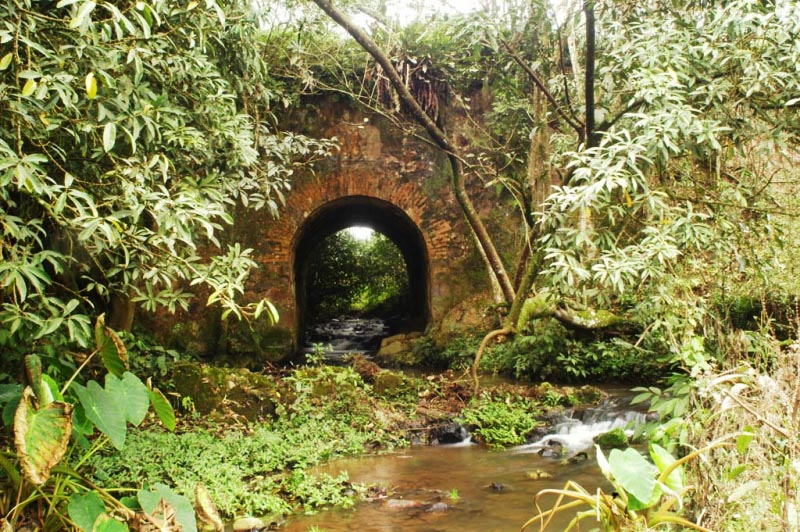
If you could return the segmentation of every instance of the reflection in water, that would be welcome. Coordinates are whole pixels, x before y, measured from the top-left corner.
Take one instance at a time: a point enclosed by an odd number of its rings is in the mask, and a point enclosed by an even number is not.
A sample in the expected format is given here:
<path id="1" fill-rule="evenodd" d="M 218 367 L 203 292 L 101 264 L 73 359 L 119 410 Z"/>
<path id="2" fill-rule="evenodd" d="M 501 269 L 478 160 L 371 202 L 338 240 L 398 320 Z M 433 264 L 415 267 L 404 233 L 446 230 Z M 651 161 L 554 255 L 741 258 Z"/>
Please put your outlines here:
<path id="1" fill-rule="evenodd" d="M 383 486 L 382 496 L 358 504 L 355 509 L 324 511 L 316 515 L 293 517 L 285 529 L 290 532 L 307 532 L 313 525 L 326 532 L 360 531 L 367 532 L 496 532 L 516 531 L 536 513 L 534 497 L 541 490 L 551 488 L 560 489 L 571 479 L 592 493 L 598 487 L 609 488 L 597 467 L 592 441 L 593 436 L 618 427 L 626 429 L 645 422 L 645 413 L 629 411 L 629 398 L 614 398 L 597 408 L 579 412 L 580 419 L 566 419 L 557 425 L 555 432 L 534 443 L 505 451 L 491 451 L 477 445 L 415 447 L 395 453 L 341 460 L 320 468 L 319 472 L 335 475 L 347 470 L 351 482 Z M 561 458 L 545 458 L 537 452 L 552 446 L 554 441 L 562 448 L 565 456 L 572 456 L 581 451 L 587 452 L 587 460 L 563 464 Z M 574 515 L 573 511 L 557 517 L 548 526 L 549 531 L 563 530 Z M 540 501 L 545 510 L 555 502 L 554 497 Z"/>
<path id="2" fill-rule="evenodd" d="M 397 453 L 344 460 L 330 464 L 320 471 L 335 475 L 348 470 L 351 482 L 382 485 L 389 489 L 386 498 L 362 503 L 352 510 L 328 510 L 315 515 L 292 518 L 285 530 L 292 532 L 305 532 L 313 525 L 326 532 L 358 531 L 371 532 L 494 532 L 518 530 L 535 512 L 533 498 L 539 490 L 547 488 L 563 488 L 567 480 L 576 481 L 592 492 L 602 478 L 591 453 L 589 460 L 577 464 L 561 465 L 560 460 L 547 459 L 534 454 L 491 451 L 474 445 L 465 447 L 420 447 Z M 531 478 L 538 471 L 549 473 L 553 478 L 535 480 Z M 566 515 L 560 524 L 550 525 L 557 531 L 570 520 Z M 457 499 L 451 498 L 451 493 L 457 493 Z M 411 502 L 397 503 L 398 499 Z"/>

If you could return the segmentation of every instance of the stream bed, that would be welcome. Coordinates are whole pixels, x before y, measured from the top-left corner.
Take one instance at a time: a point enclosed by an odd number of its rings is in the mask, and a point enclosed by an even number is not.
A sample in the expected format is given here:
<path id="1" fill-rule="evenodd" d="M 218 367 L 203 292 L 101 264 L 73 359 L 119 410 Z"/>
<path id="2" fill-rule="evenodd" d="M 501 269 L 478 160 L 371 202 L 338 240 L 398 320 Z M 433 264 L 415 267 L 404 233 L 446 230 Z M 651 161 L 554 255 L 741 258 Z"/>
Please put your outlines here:
<path id="1" fill-rule="evenodd" d="M 292 516 L 284 530 L 292 532 L 315 530 L 322 532 L 362 531 L 367 532 L 487 532 L 516 531 L 535 514 L 534 497 L 542 489 L 563 488 L 568 480 L 576 482 L 591 492 L 607 484 L 597 467 L 592 442 L 593 435 L 644 421 L 645 415 L 626 408 L 618 398 L 599 408 L 581 412 L 581 419 L 565 419 L 550 435 L 530 444 L 496 452 L 470 442 L 454 445 L 416 446 L 390 453 L 339 460 L 314 470 L 335 476 L 346 470 L 351 482 L 377 487 L 370 490 L 368 498 L 351 509 L 331 509 L 312 515 Z M 573 463 L 563 463 L 563 458 L 549 458 L 539 453 L 555 446 L 563 447 L 566 456 L 585 452 L 587 456 Z M 562 530 L 574 513 L 561 515 L 546 530 Z M 539 531 L 538 524 L 528 530 Z M 549 507 L 545 498 L 544 507 Z"/>

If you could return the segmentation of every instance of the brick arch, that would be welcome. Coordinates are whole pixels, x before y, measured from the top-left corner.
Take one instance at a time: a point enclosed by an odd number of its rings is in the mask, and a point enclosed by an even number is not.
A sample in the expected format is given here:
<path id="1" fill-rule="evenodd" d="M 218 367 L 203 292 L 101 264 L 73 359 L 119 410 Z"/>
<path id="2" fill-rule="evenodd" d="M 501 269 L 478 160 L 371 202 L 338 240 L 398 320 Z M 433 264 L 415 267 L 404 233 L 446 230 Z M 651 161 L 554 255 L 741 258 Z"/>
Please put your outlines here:
<path id="1" fill-rule="evenodd" d="M 410 299 L 404 324 L 409 329 L 424 330 L 430 318 L 430 271 L 428 255 L 428 245 L 422 232 L 403 210 L 389 202 L 370 196 L 352 195 L 342 197 L 322 205 L 309 215 L 297 231 L 293 240 L 293 277 L 295 290 L 296 326 L 299 332 L 304 329 L 306 311 L 308 260 L 313 251 L 322 240 L 343 229 L 356 225 L 369 227 L 389 238 L 399 249 L 403 257 L 409 281 Z"/>
<path id="2" fill-rule="evenodd" d="M 483 275 L 484 265 L 449 186 L 450 171 L 446 156 L 409 130 L 402 129 L 379 116 L 353 108 L 350 103 L 333 98 L 324 98 L 306 106 L 294 118 L 300 131 L 313 137 L 338 139 L 338 149 L 315 165 L 313 173 L 304 169 L 295 175 L 277 219 L 266 209 L 254 210 L 240 209 L 226 238 L 252 250 L 252 258 L 260 266 L 252 270 L 246 282 L 242 302 L 269 299 L 276 307 L 281 318 L 275 326 L 264 322 L 235 325 L 221 321 L 218 315 L 199 306 L 158 326 L 168 331 L 178 321 L 182 322 L 180 343 L 194 342 L 191 352 L 210 357 L 252 350 L 265 359 L 275 361 L 288 359 L 296 350 L 303 302 L 297 300 L 297 254 L 302 253 L 301 242 L 307 246 L 335 226 L 354 220 L 348 210 L 366 209 L 365 221 L 394 240 L 412 263 L 413 277 L 423 282 L 424 288 L 418 292 L 418 308 L 429 328 L 446 332 L 458 327 L 468 327 L 482 319 L 480 315 L 470 316 L 463 310 L 474 307 L 477 300 L 492 295 Z M 489 216 L 495 206 L 489 200 L 478 207 L 482 215 Z M 483 189 L 483 184 L 476 180 L 467 184 L 477 191 Z M 415 244 L 401 243 L 411 239 Z"/>

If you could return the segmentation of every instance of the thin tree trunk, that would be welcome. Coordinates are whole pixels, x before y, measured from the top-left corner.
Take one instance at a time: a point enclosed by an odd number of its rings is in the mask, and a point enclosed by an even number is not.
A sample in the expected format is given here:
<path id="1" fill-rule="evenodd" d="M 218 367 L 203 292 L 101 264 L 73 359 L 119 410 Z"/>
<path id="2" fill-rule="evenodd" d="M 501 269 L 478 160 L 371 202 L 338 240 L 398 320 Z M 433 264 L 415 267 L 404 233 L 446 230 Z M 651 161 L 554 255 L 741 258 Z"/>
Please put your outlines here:
<path id="1" fill-rule="evenodd" d="M 597 146 L 597 140 L 595 128 L 595 98 L 594 94 L 595 74 L 595 25 L 594 0 L 584 0 L 583 8 L 585 17 L 586 45 L 586 65 L 584 82 L 586 119 L 585 120 L 585 130 L 584 137 L 587 149 Z"/>

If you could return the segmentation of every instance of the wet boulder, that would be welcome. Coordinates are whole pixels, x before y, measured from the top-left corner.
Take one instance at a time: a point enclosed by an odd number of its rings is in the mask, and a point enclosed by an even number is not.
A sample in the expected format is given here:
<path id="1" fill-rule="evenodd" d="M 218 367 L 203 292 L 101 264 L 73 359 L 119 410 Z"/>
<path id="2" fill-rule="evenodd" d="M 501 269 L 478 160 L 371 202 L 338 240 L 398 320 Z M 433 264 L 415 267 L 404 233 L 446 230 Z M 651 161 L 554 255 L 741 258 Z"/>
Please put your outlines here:
<path id="1" fill-rule="evenodd" d="M 452 422 L 442 426 L 433 428 L 430 433 L 430 442 L 432 445 L 443 444 L 454 444 L 463 442 L 469 438 L 470 436 L 469 432 L 466 427 L 456 422 Z"/>
<path id="2" fill-rule="evenodd" d="M 414 500 L 400 499 L 387 499 L 383 501 L 383 506 L 388 509 L 395 510 L 402 510 L 412 508 L 418 508 L 423 506 L 422 502 Z"/>
<path id="3" fill-rule="evenodd" d="M 629 440 L 624 430 L 620 428 L 616 428 L 609 431 L 598 435 L 593 438 L 593 442 L 598 445 L 602 449 L 615 449 L 613 448 L 621 449 L 629 447 Z"/>
<path id="4" fill-rule="evenodd" d="M 261 519 L 253 517 L 244 517 L 236 520 L 233 524 L 232 528 L 233 532 L 260 532 L 267 529 L 266 523 Z"/>
<path id="5" fill-rule="evenodd" d="M 413 349 L 414 341 L 422 335 L 418 331 L 406 334 L 397 334 L 382 339 L 380 347 L 375 357 L 378 364 L 393 367 L 402 367 L 418 365 L 421 361 Z"/>

